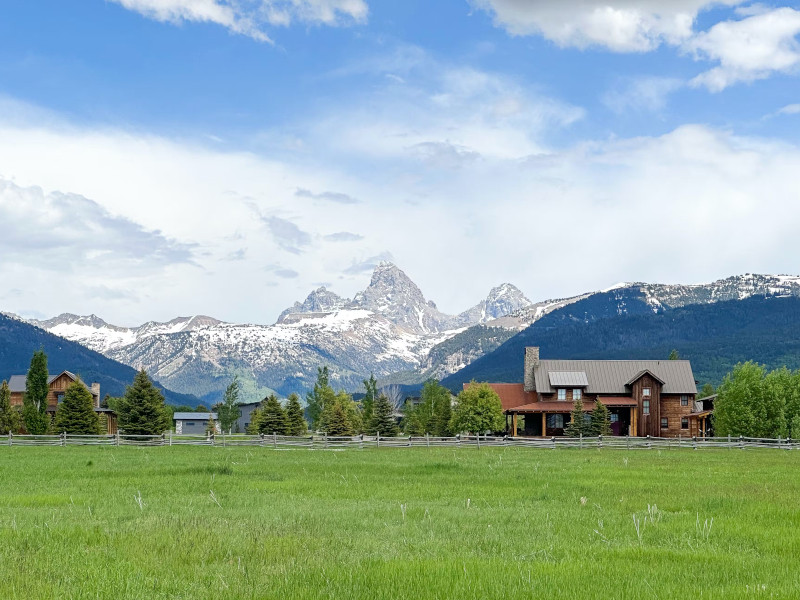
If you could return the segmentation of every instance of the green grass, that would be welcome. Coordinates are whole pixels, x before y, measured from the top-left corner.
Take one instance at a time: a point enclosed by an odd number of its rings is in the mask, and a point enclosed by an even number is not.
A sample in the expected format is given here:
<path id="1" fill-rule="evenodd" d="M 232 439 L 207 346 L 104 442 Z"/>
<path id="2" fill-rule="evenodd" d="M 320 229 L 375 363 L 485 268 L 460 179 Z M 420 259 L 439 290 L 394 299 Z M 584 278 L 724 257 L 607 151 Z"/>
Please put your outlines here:
<path id="1" fill-rule="evenodd" d="M 0 448 L 0 596 L 4 598 L 136 598 L 533 598 L 797 598 L 800 582 L 800 453 L 764 450 L 648 451 L 493 449 L 393 449 L 337 452 L 249 448 L 170 447 L 154 448 L 11 448 Z M 644 523 L 635 533 L 633 514 Z"/>

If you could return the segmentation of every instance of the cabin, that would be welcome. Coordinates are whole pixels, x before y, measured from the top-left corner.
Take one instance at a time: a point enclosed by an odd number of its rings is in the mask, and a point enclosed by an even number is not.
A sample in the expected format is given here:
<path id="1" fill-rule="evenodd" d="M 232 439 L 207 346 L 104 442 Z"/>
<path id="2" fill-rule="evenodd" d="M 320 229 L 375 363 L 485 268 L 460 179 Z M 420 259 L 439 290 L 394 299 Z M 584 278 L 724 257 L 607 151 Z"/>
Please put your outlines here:
<path id="1" fill-rule="evenodd" d="M 218 420 L 218 414 L 211 412 L 176 412 L 173 416 L 175 429 L 175 433 L 179 435 L 205 435 L 209 420 L 213 419 L 215 422 L 215 433 L 221 433 L 221 429 Z"/>
<path id="2" fill-rule="evenodd" d="M 695 412 L 696 384 L 690 362 L 685 360 L 542 360 L 538 347 L 528 347 L 525 352 L 523 384 L 489 384 L 500 396 L 509 435 L 516 436 L 522 424 L 523 435 L 537 437 L 562 436 L 569 421 L 574 402 L 580 399 L 587 414 L 593 410 L 598 400 L 609 408 L 613 436 L 632 436 L 672 437 L 696 435 L 690 426 Z"/>
<path id="3" fill-rule="evenodd" d="M 53 418 L 58 406 L 63 401 L 67 388 L 74 382 L 80 380 L 78 376 L 71 372 L 65 370 L 58 374 L 52 374 L 48 376 L 48 382 L 47 413 Z M 105 422 L 107 435 L 117 433 L 117 415 L 113 410 L 100 407 L 100 384 L 95 382 L 86 387 L 91 392 L 94 411 L 100 416 L 105 416 L 100 422 Z M 12 375 L 8 380 L 10 395 L 10 403 L 12 407 L 23 405 L 23 398 L 27 390 L 27 375 Z"/>

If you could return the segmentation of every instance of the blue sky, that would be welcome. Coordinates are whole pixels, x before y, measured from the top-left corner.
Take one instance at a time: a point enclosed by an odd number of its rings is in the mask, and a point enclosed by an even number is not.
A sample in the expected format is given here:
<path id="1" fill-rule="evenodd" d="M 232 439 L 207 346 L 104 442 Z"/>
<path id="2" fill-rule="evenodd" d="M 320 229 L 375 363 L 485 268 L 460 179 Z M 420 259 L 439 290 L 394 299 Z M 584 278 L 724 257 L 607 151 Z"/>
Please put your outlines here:
<path id="1" fill-rule="evenodd" d="M 232 321 L 271 322 L 284 307 L 322 283 L 347 296 L 366 285 L 371 267 L 382 258 L 396 261 L 442 309 L 457 312 L 475 303 L 494 285 L 510 280 L 535 300 L 598 289 L 626 279 L 694 283 L 743 272 L 796 272 L 800 155 L 800 6 L 794 2 L 610 0 L 461 0 L 385 2 L 358 0 L 93 0 L 80 2 L 9 0 L 0 15 L 0 217 L 15 228 L 15 244 L 0 242 L 0 274 L 10 285 L 0 295 L 0 309 L 40 316 L 66 311 L 97 314 L 122 324 L 203 312 Z M 49 292 L 53 273 L 61 271 L 91 283 L 55 295 Z"/>

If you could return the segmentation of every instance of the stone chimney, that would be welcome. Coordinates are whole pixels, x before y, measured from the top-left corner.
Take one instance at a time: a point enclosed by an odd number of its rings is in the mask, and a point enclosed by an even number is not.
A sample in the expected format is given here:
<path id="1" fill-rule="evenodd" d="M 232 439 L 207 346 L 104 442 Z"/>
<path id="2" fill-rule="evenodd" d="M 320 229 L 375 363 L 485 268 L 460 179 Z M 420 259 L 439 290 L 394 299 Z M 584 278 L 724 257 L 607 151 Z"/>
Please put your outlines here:
<path id="1" fill-rule="evenodd" d="M 535 391 L 535 380 L 534 376 L 535 368 L 539 365 L 540 357 L 539 347 L 526 347 L 525 351 L 524 366 L 524 391 Z"/>
<path id="2" fill-rule="evenodd" d="M 101 401 L 100 394 L 100 384 L 96 382 L 93 382 L 90 387 L 92 393 L 95 398 L 94 402 L 95 408 L 99 408 L 100 402 Z"/>

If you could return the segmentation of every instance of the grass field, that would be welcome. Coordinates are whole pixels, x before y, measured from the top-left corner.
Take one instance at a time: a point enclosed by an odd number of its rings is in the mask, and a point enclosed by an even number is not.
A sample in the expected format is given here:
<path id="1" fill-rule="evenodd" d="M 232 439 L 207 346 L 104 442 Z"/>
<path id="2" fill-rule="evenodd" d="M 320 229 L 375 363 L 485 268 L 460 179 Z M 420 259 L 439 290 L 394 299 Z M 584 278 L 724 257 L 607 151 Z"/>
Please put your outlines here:
<path id="1" fill-rule="evenodd" d="M 492 449 L 393 449 L 340 452 L 251 448 L 174 447 L 57 447 L 49 448 L 0 448 L 0 598 L 418 598 L 779 598 L 800 598 L 800 453 L 768 450 L 647 451 Z"/>

